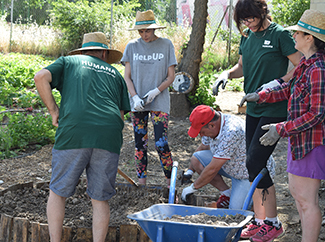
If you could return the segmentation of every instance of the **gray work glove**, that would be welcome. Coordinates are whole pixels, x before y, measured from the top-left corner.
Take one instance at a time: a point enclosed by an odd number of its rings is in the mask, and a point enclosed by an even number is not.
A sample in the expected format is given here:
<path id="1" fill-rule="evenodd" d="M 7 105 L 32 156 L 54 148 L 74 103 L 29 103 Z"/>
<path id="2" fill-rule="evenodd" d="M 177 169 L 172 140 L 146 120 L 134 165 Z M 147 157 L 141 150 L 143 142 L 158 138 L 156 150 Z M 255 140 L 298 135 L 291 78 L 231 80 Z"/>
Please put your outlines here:
<path id="1" fill-rule="evenodd" d="M 217 96 L 218 94 L 218 90 L 220 85 L 222 84 L 222 89 L 225 89 L 226 83 L 227 85 L 229 75 L 228 71 L 223 71 L 218 77 L 214 84 L 213 85 L 212 89 L 213 93 L 213 95 Z"/>
<path id="2" fill-rule="evenodd" d="M 191 185 L 183 189 L 181 196 L 182 201 L 185 203 L 186 203 L 187 197 L 191 194 L 192 194 L 197 191 L 198 191 L 198 190 L 194 188 L 194 183 L 191 184 Z"/>
<path id="3" fill-rule="evenodd" d="M 258 92 L 268 89 L 266 88 L 271 88 L 281 85 L 281 83 L 276 79 L 273 80 L 269 82 L 264 84 L 255 91 Z"/>
<path id="4" fill-rule="evenodd" d="M 157 88 L 150 90 L 146 95 L 145 93 L 144 99 L 146 99 L 145 105 L 146 104 L 151 103 L 154 99 L 155 97 L 161 93 L 159 89 Z"/>
<path id="5" fill-rule="evenodd" d="M 277 132 L 276 128 L 276 124 L 269 124 L 261 127 L 264 130 L 268 130 L 268 132 L 263 135 L 259 140 L 262 145 L 267 146 L 271 146 L 273 145 L 279 140 L 280 136 Z"/>
<path id="6" fill-rule="evenodd" d="M 134 105 L 134 109 L 138 111 L 142 111 L 144 108 L 144 102 L 141 98 L 140 100 L 140 97 L 137 95 L 133 96 L 132 98 Z"/>
<path id="7" fill-rule="evenodd" d="M 240 107 L 246 102 L 257 102 L 259 100 L 259 96 L 258 93 L 254 92 L 255 93 L 249 93 L 243 97 L 239 105 Z"/>

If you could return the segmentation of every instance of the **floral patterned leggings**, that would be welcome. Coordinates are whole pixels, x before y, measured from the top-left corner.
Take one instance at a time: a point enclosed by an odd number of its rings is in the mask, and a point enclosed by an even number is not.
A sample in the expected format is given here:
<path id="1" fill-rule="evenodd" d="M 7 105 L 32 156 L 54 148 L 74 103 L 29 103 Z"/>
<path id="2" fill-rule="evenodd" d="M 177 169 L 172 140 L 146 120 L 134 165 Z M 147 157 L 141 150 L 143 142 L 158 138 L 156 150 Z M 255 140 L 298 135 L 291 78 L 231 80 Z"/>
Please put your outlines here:
<path id="1" fill-rule="evenodd" d="M 168 140 L 167 136 L 169 115 L 165 112 L 153 111 L 144 111 L 142 112 L 130 112 L 131 119 L 133 124 L 135 140 L 135 153 L 136 169 L 138 178 L 146 178 L 147 174 L 147 168 L 148 160 L 147 156 L 148 140 L 148 126 L 149 112 L 151 115 L 151 119 L 154 127 L 155 141 L 155 147 L 158 153 L 163 170 L 166 178 L 170 180 L 172 167 L 173 164 L 170 150 L 168 144 Z"/>

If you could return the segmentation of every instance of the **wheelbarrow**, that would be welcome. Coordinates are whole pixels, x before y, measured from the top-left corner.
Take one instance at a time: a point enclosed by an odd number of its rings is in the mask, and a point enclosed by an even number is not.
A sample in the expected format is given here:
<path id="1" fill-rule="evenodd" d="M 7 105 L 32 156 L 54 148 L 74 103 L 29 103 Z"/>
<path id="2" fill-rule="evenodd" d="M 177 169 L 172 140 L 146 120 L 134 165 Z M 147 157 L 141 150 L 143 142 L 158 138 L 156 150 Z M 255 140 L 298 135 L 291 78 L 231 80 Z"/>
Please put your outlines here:
<path id="1" fill-rule="evenodd" d="M 172 204 L 174 202 L 173 191 L 176 182 L 177 164 L 173 166 L 169 198 L 169 204 L 158 204 L 136 213 L 128 215 L 127 217 L 136 221 L 153 242 L 230 242 L 239 241 L 242 228 L 251 220 L 254 214 L 252 211 L 247 211 L 257 184 L 258 184 L 267 171 L 265 167 L 254 180 L 251 186 L 243 206 L 243 209 L 219 209 L 184 205 Z M 210 216 L 221 216 L 241 214 L 246 218 L 235 226 L 223 226 L 203 224 L 195 224 L 180 222 L 166 221 L 165 218 L 170 218 L 174 215 L 186 216 L 199 214 L 200 213 L 205 213 Z"/>

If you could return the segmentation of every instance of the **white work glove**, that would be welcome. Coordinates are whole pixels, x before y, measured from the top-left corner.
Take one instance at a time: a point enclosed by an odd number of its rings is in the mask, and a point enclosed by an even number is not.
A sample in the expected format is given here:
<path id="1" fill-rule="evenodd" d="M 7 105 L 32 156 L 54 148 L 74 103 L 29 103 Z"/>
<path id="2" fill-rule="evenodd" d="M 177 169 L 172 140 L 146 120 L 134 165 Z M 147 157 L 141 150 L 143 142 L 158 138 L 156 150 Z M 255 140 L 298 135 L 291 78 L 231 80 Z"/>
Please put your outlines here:
<path id="1" fill-rule="evenodd" d="M 255 91 L 258 92 L 268 89 L 266 88 L 272 88 L 280 85 L 283 83 L 281 83 L 276 79 L 273 80 L 269 82 L 264 84 Z"/>
<path id="2" fill-rule="evenodd" d="M 150 90 L 146 95 L 145 93 L 144 99 L 146 99 L 145 104 L 148 104 L 152 102 L 156 96 L 160 94 L 161 93 L 159 89 L 157 88 Z"/>
<path id="3" fill-rule="evenodd" d="M 221 84 L 222 84 L 222 88 L 225 89 L 226 83 L 227 85 L 229 75 L 228 71 L 223 71 L 218 77 L 214 84 L 213 85 L 212 89 L 213 93 L 213 95 L 217 96 L 218 94 L 218 89 Z"/>
<path id="4" fill-rule="evenodd" d="M 243 97 L 239 105 L 240 107 L 246 102 L 257 102 L 259 100 L 259 96 L 258 93 L 254 92 L 256 93 L 249 93 Z"/>
<path id="5" fill-rule="evenodd" d="M 186 203 L 186 202 L 188 195 L 192 194 L 198 190 L 194 188 L 194 183 L 191 184 L 191 185 L 183 189 L 181 197 L 182 201 Z"/>
<path id="6" fill-rule="evenodd" d="M 277 132 L 276 128 L 276 124 L 269 124 L 261 127 L 264 130 L 268 130 L 268 132 L 263 135 L 259 140 L 262 145 L 267 146 L 271 146 L 273 145 L 279 140 L 280 136 Z"/>
<path id="7" fill-rule="evenodd" d="M 133 96 L 132 98 L 134 105 L 134 109 L 138 111 L 140 111 L 144 109 L 144 102 L 141 98 L 140 100 L 140 97 L 137 95 Z"/>

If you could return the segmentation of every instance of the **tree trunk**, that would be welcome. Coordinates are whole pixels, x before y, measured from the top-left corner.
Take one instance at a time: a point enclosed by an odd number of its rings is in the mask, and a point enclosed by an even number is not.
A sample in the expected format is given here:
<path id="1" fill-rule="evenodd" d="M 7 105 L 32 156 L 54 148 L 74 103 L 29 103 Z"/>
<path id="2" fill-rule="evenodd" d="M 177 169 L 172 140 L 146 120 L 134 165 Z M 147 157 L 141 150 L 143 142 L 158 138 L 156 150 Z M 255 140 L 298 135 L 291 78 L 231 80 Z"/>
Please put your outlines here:
<path id="1" fill-rule="evenodd" d="M 178 71 L 186 72 L 192 76 L 194 80 L 195 84 L 191 94 L 194 94 L 199 84 L 199 76 L 200 64 L 202 59 L 201 56 L 203 52 L 203 47 L 205 40 L 205 31 L 208 13 L 208 0 L 195 0 L 194 5 L 194 14 L 193 19 L 192 30 L 189 41 L 187 47 L 183 49 L 182 54 L 183 52 L 183 58 L 182 58 L 178 68 Z"/>

